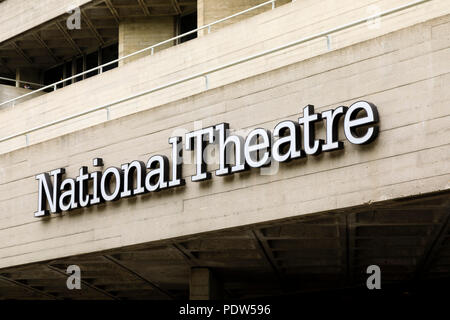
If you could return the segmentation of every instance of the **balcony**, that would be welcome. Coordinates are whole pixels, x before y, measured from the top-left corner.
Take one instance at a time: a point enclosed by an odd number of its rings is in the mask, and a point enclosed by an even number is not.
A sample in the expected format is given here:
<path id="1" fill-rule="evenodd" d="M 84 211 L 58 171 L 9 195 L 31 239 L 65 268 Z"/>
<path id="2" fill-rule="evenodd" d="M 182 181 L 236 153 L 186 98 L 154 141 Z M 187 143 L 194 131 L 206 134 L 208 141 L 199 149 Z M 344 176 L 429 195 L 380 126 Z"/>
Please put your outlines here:
<path id="1" fill-rule="evenodd" d="M 33 28 L 0 42 L 0 84 L 30 89 L 36 89 L 43 85 L 47 85 L 106 63 L 144 47 L 196 28 L 197 20 L 197 1 L 161 1 L 130 0 L 120 1 L 108 0 L 106 1 L 91 1 L 78 8 L 67 7 L 68 11 Z M 117 67 L 117 63 L 66 81 L 44 91 L 49 92 L 69 85 Z M 8 27 L 8 11 L 26 9 L 25 5 L 18 6 L 18 1 L 10 0 L 1 5 L 5 15 L 1 26 Z M 186 41 L 197 36 L 193 34 L 170 43 L 166 47 Z M 142 28 L 150 30 L 145 36 Z M 20 95 L 24 90 L 15 90 Z M 1 101 L 5 101 L 5 96 L 0 96 Z M 9 95 L 15 91 L 9 88 Z M 138 36 L 138 42 L 132 42 Z M 162 46 L 155 50 L 162 50 Z"/>

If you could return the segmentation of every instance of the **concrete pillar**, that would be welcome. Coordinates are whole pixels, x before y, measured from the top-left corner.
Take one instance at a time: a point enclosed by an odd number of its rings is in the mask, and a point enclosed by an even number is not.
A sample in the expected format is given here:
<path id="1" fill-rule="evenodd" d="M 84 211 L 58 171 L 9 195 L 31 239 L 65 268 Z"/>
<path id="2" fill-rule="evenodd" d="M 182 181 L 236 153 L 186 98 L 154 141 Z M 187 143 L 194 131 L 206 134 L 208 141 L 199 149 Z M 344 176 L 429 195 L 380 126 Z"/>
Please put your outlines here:
<path id="1" fill-rule="evenodd" d="M 15 86 L 15 87 L 19 88 L 20 86 L 20 69 L 16 69 L 16 74 L 15 81 L 16 79 Z"/>
<path id="2" fill-rule="evenodd" d="M 226 17 L 268 1 L 269 0 L 197 0 L 197 18 L 198 26 L 200 27 Z M 211 31 L 220 29 L 226 26 L 240 21 L 272 9 L 272 5 L 268 4 L 259 8 L 231 19 L 223 22 L 212 27 Z M 286 3 L 291 2 L 291 0 L 276 0 L 276 7 L 277 7 Z M 209 33 L 207 29 L 199 31 L 199 36 Z"/>
<path id="3" fill-rule="evenodd" d="M 213 274 L 211 270 L 207 268 L 199 268 L 191 268 L 190 279 L 190 300 L 214 300 L 223 298 L 223 291 L 222 286 L 220 282 Z"/>
<path id="4" fill-rule="evenodd" d="M 71 72 L 72 70 L 72 75 L 73 75 L 77 74 L 76 61 L 76 59 L 73 59 L 72 61 Z M 71 82 L 72 84 L 75 83 L 76 79 L 77 78 L 72 78 Z"/>
<path id="5" fill-rule="evenodd" d="M 175 19 L 171 16 L 166 17 L 153 17 L 145 19 L 130 19 L 122 21 L 119 26 L 119 58 L 129 54 L 152 45 L 168 39 L 175 36 Z M 130 62 L 150 54 L 150 51 L 120 61 L 119 66 Z M 173 45 L 173 42 L 171 42 L 155 48 L 155 52 L 169 47 Z"/>

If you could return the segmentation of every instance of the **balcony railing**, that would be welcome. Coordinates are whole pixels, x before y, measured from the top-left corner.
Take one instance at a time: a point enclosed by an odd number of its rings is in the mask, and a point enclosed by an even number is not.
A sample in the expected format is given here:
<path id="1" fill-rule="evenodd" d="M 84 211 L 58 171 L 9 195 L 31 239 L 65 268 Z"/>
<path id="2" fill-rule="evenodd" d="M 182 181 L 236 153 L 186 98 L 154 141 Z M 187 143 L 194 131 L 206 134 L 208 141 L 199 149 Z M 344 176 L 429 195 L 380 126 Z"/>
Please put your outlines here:
<path id="1" fill-rule="evenodd" d="M 4 77 L 0 77 L 0 81 L 1 80 L 9 82 L 13 82 L 14 84 L 19 83 L 27 84 L 40 87 L 44 86 L 44 85 L 32 82 L 26 81 L 15 79 L 8 78 Z"/>

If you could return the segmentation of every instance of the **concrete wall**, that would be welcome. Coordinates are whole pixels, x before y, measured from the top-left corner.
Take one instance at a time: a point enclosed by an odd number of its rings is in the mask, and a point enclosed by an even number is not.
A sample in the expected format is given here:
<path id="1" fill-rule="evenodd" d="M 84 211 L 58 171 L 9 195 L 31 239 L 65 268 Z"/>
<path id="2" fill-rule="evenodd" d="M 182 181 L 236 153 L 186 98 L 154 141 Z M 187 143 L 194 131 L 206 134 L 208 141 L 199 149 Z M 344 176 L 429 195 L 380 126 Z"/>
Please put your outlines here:
<path id="1" fill-rule="evenodd" d="M 383 22 L 395 31 L 376 37 L 367 26 L 340 34 L 333 44 L 341 49 L 328 51 L 309 46 L 302 51 L 292 50 L 213 76 L 214 89 L 194 91 L 192 85 L 179 88 L 187 91 L 185 99 L 174 91 L 165 91 L 171 101 L 154 105 L 156 96 L 147 96 L 127 106 L 128 115 L 119 117 L 121 110 L 113 110 L 117 119 L 96 125 L 79 121 L 71 123 L 73 132 L 50 139 L 0 155 L 0 268 L 10 266 L 159 240 L 332 210 L 450 188 L 450 117 L 448 84 L 450 80 L 450 15 L 442 13 L 449 9 L 446 2 L 433 1 L 424 9 L 415 9 Z M 282 119 L 297 119 L 303 106 L 314 103 L 318 112 L 348 104 L 361 99 L 377 104 L 380 115 L 380 137 L 369 146 L 357 146 L 346 143 L 343 151 L 321 155 L 281 165 L 274 175 L 263 175 L 257 170 L 227 178 L 215 177 L 210 181 L 197 183 L 189 182 L 194 170 L 193 165 L 185 165 L 183 175 L 188 179 L 185 187 L 118 201 L 42 220 L 32 217 L 37 205 L 37 184 L 33 175 L 64 166 L 69 177 L 76 176 L 80 166 L 87 165 L 92 171 L 91 158 L 102 156 L 106 167 L 120 164 L 136 159 L 145 161 L 153 154 L 170 154 L 167 138 L 183 130 L 193 130 L 195 121 L 201 121 L 204 127 L 228 121 L 232 128 L 245 130 L 256 127 L 272 128 Z M 294 13 L 281 7 L 265 16 L 266 23 L 276 18 L 280 29 L 298 28 L 291 18 Z M 211 44 L 227 32 L 237 35 L 238 25 L 211 35 Z M 145 58 L 120 68 L 114 72 L 135 70 Z M 79 98 L 79 104 L 88 104 L 90 97 L 87 92 Z M 54 93 L 62 96 L 71 86 Z M 282 43 L 288 39 L 287 35 L 274 41 Z M 95 77 L 90 79 L 92 88 L 99 80 Z M 105 88 L 112 92 L 116 88 L 107 83 Z M 262 22 L 256 16 L 250 23 Z M 49 115 L 49 108 L 40 111 Z M 109 91 L 100 91 L 95 97 Z M 317 133 L 322 138 L 323 129 Z M 442 7 L 434 7 L 438 2 Z"/>
<path id="2" fill-rule="evenodd" d="M 313 0 L 305 0 L 290 3 L 235 24 L 208 35 L 156 53 L 120 67 L 37 98 L 0 111 L 0 120 L 7 119 L 9 121 L 0 121 L 0 136 L 6 136 L 81 112 L 91 108 L 129 96 L 232 61 L 274 47 L 371 15 L 375 6 L 380 10 L 384 10 L 408 3 L 410 0 L 360 0 L 356 6 L 353 0 L 334 1 L 328 0 L 318 2 Z M 450 3 L 445 0 L 434 0 L 411 9 L 383 18 L 374 26 L 365 24 L 331 35 L 331 48 L 327 48 L 327 40 L 322 38 L 209 75 L 208 80 L 208 88 L 214 88 L 272 70 L 284 66 L 386 34 L 421 22 L 450 13 Z M 107 114 L 112 119 L 151 108 L 205 91 L 205 79 L 199 78 L 194 80 L 126 102 L 112 106 L 109 113 L 103 110 L 41 130 L 31 133 L 28 140 L 31 145 L 71 132 L 107 121 Z M 26 139 L 23 136 L 0 143 L 0 153 L 24 147 Z"/>
<path id="3" fill-rule="evenodd" d="M 197 0 L 197 25 L 201 26 L 205 25 L 247 9 L 251 8 L 267 1 L 259 0 Z M 211 27 L 211 31 L 217 30 L 261 13 L 272 9 L 272 5 L 268 4 L 259 8 L 233 18 L 222 23 Z M 279 0 L 275 2 L 275 8 L 292 1 L 288 0 Z M 198 35 L 204 35 L 208 30 L 201 30 Z"/>
<path id="4" fill-rule="evenodd" d="M 122 21 L 119 26 L 119 57 L 121 57 L 163 41 L 175 36 L 175 26 L 174 17 L 153 17 L 149 19 L 134 19 Z M 120 64 L 125 64 L 148 55 L 149 51 L 121 61 Z M 153 52 L 156 52 L 170 47 L 174 44 L 172 42 L 156 47 Z"/>
<path id="5" fill-rule="evenodd" d="M 0 3 L 0 43 L 21 33 L 66 13 L 70 6 L 80 6 L 92 1 L 90 0 L 59 0 L 36 1 L 7 0 Z"/>
<path id="6" fill-rule="evenodd" d="M 0 83 L 0 101 L 6 101 L 25 94 L 31 92 L 32 90 L 13 86 L 9 85 L 1 85 Z M 31 96 L 25 97 L 24 96 L 23 101 L 29 100 L 41 95 L 42 95 L 46 94 L 42 92 L 38 92 Z M 8 104 L 0 107 L 0 109 L 2 109 L 9 108 L 14 106 L 14 102 L 12 102 Z"/>

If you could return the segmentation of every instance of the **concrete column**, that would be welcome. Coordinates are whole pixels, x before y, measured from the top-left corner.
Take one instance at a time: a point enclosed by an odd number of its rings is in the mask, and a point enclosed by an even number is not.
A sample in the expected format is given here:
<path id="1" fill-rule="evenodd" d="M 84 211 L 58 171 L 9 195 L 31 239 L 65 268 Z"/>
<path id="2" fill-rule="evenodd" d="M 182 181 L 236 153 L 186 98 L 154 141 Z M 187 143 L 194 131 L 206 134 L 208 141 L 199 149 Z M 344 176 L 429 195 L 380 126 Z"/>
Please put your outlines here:
<path id="1" fill-rule="evenodd" d="M 207 268 L 202 268 L 192 268 L 190 275 L 190 300 L 208 300 L 223 299 L 223 294 L 222 286 L 220 282 L 213 274 L 211 270 Z"/>
<path id="2" fill-rule="evenodd" d="M 87 69 L 87 65 L 86 54 L 83 54 L 82 59 L 82 72 L 85 72 Z M 83 74 L 82 77 L 83 80 L 86 79 L 86 75 L 88 74 Z"/>
<path id="3" fill-rule="evenodd" d="M 269 0 L 197 0 L 197 21 L 199 27 L 213 22 L 226 17 L 268 1 Z M 272 5 L 268 4 L 259 8 L 216 25 L 211 28 L 211 31 L 220 29 L 226 26 L 243 20 L 261 13 L 272 9 Z M 276 7 L 292 1 L 290 0 L 276 0 Z M 199 36 L 209 33 L 207 29 L 199 31 Z"/>
<path id="4" fill-rule="evenodd" d="M 72 62 L 71 71 L 72 69 L 72 75 L 73 75 L 77 74 L 76 61 L 76 59 L 73 59 Z M 76 79 L 77 78 L 72 78 L 71 82 L 72 84 L 75 83 Z"/>
<path id="5" fill-rule="evenodd" d="M 15 81 L 16 79 L 15 86 L 15 87 L 19 88 L 20 86 L 20 69 L 16 69 L 16 74 Z"/>
<path id="6" fill-rule="evenodd" d="M 167 17 L 153 17 L 146 19 L 131 19 L 122 21 L 119 26 L 119 58 L 129 54 L 152 45 L 168 39 L 175 36 L 175 22 L 174 17 L 171 16 Z M 150 54 L 150 51 L 120 61 L 119 66 L 142 57 Z M 171 42 L 155 48 L 155 52 L 169 47 L 174 44 Z"/>

